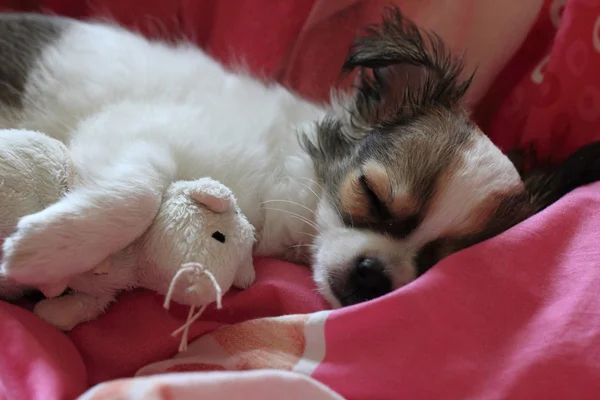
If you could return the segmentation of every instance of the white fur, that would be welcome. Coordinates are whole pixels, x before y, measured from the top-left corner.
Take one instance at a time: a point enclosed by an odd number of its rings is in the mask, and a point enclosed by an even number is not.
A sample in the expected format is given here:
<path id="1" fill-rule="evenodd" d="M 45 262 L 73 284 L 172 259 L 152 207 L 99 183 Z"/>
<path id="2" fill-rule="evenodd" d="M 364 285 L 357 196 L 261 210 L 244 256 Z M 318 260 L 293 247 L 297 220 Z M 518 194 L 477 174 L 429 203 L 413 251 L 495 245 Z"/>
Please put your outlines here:
<path id="1" fill-rule="evenodd" d="M 255 250 L 256 255 L 283 256 L 290 246 L 309 240 L 314 229 L 303 220 L 314 218 L 310 210 L 316 208 L 318 188 L 312 184 L 314 176 L 310 159 L 300 148 L 294 130 L 301 124 L 319 119 L 325 113 L 322 109 L 298 98 L 280 86 L 267 86 L 246 76 L 228 72 L 198 49 L 187 46 L 174 47 L 147 41 L 140 36 L 115 27 L 74 22 L 58 44 L 47 49 L 39 63 L 45 67 L 33 70 L 27 87 L 26 108 L 19 125 L 24 128 L 40 130 L 69 144 L 79 179 L 78 188 L 55 205 L 20 220 L 15 234 L 4 245 L 4 268 L 13 270 L 17 281 L 32 285 L 46 284 L 88 270 L 112 253 L 127 246 L 147 229 L 156 214 L 162 193 L 171 181 L 211 176 L 229 187 L 237 194 L 242 211 L 256 228 L 259 240 Z M 51 271 L 33 275 L 34 271 Z"/>
<path id="2" fill-rule="evenodd" d="M 481 134 L 474 137 L 473 142 L 468 150 L 460 155 L 460 167 L 449 176 L 449 182 L 446 182 L 436 195 L 436 201 L 419 228 L 408 240 L 409 244 L 417 249 L 428 242 L 441 236 L 450 229 L 459 230 L 465 225 L 476 225 L 472 218 L 481 216 L 473 211 L 496 195 L 503 193 L 517 193 L 523 189 L 523 184 L 512 163 L 485 135 Z"/>

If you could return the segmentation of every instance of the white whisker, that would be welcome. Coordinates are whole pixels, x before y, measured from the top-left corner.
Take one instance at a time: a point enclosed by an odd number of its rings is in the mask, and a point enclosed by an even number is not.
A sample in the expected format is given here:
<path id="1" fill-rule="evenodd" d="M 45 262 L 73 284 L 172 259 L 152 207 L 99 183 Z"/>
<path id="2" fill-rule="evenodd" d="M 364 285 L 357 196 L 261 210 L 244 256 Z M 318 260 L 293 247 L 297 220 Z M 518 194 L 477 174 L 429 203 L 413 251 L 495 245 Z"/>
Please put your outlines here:
<path id="1" fill-rule="evenodd" d="M 324 187 L 314 180 L 310 178 L 305 177 L 301 177 L 297 179 L 304 179 L 315 185 L 320 189 L 323 194 L 324 191 Z M 308 184 L 302 184 L 315 195 L 319 201 L 323 198 L 317 194 Z M 331 204 L 335 209 L 340 219 L 342 219 L 342 215 L 340 210 L 336 204 L 335 203 L 331 203 Z M 352 226 L 353 226 L 353 222 L 351 221 Z"/>
<path id="2" fill-rule="evenodd" d="M 279 211 L 287 214 L 302 221 L 318 232 L 320 233 L 317 226 L 314 222 L 307 218 L 301 215 L 287 210 L 275 208 L 263 207 L 261 208 L 268 210 Z"/>
<path id="3" fill-rule="evenodd" d="M 314 194 L 316 198 L 320 201 L 321 200 L 321 196 L 315 192 L 315 190 L 311 188 L 309 184 L 305 183 L 299 182 L 300 184 Z M 319 189 L 323 190 L 322 186 L 317 183 L 317 182 L 310 178 L 304 177 L 297 177 L 298 180 L 302 179 L 306 180 L 310 183 L 312 183 L 316 185 Z"/>
<path id="4" fill-rule="evenodd" d="M 268 200 L 261 203 L 260 204 L 261 206 L 265 204 L 276 202 L 282 202 L 292 204 L 300 207 L 314 214 L 316 214 L 314 210 L 310 209 L 310 208 L 299 203 L 294 201 L 281 199 L 280 200 L 276 199 L 272 200 Z"/>
<path id="5" fill-rule="evenodd" d="M 318 247 L 312 244 L 295 244 L 297 245 L 292 245 L 287 248 L 296 248 L 307 247 L 312 249 Z"/>
<path id="6" fill-rule="evenodd" d="M 317 237 L 318 239 L 318 235 L 313 234 L 306 232 L 300 232 L 300 233 L 311 237 L 316 239 Z"/>

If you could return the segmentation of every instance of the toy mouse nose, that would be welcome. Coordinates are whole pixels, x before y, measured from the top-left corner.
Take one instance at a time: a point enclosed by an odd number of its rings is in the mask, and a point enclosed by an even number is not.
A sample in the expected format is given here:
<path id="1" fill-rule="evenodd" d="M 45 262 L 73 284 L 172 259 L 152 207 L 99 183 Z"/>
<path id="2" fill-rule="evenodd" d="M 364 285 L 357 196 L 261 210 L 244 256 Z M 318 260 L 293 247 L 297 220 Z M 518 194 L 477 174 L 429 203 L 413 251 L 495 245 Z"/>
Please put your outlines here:
<path id="1" fill-rule="evenodd" d="M 343 306 L 347 306 L 367 301 L 385 295 L 393 290 L 393 286 L 391 278 L 386 273 L 384 264 L 379 259 L 368 257 L 358 259 L 343 283 L 332 286 L 332 290 Z"/>

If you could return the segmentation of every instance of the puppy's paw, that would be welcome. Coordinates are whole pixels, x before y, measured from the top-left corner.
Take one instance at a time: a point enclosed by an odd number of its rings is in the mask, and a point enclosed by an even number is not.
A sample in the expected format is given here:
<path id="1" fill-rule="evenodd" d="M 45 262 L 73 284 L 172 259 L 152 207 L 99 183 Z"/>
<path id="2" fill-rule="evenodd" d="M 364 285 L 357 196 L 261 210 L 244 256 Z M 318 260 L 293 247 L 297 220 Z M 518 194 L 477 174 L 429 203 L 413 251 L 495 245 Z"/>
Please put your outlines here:
<path id="1" fill-rule="evenodd" d="M 3 245 L 3 258 L 0 272 L 6 276 L 21 284 L 37 287 L 45 285 L 63 282 L 69 277 L 80 272 L 81 268 L 86 261 L 86 257 L 80 244 L 82 237 L 70 227 L 69 217 L 48 209 L 28 216 L 21 219 L 14 234 L 6 239 Z"/>
<path id="2" fill-rule="evenodd" d="M 33 313 L 38 316 L 58 329 L 64 331 L 69 331 L 77 325 L 85 320 L 86 311 L 87 307 L 84 300 L 72 295 L 64 295 L 66 296 L 43 300 L 36 304 Z"/>

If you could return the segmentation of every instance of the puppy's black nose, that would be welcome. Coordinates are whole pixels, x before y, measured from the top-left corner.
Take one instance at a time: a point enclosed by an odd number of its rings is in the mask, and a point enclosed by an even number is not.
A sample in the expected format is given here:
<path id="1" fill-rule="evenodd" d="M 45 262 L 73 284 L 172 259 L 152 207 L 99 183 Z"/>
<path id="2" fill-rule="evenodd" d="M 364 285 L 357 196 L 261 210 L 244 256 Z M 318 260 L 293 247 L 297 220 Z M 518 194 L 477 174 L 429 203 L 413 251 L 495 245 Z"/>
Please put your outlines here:
<path id="1" fill-rule="evenodd" d="M 383 263 L 377 259 L 373 258 L 360 258 L 348 276 L 345 291 L 347 296 L 340 296 L 341 303 L 345 306 L 355 304 L 376 298 L 386 294 L 392 291 L 393 287 L 391 279 L 386 273 Z"/>

